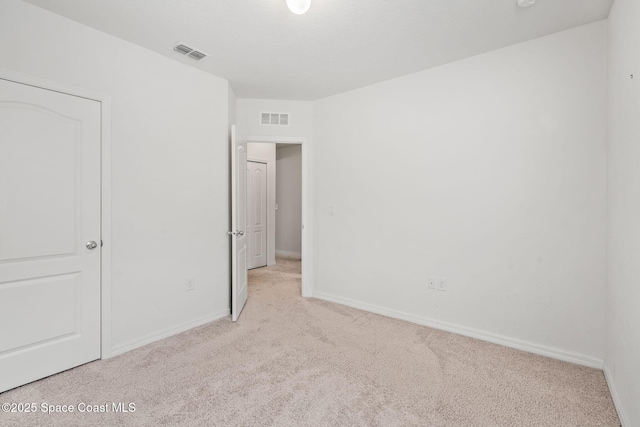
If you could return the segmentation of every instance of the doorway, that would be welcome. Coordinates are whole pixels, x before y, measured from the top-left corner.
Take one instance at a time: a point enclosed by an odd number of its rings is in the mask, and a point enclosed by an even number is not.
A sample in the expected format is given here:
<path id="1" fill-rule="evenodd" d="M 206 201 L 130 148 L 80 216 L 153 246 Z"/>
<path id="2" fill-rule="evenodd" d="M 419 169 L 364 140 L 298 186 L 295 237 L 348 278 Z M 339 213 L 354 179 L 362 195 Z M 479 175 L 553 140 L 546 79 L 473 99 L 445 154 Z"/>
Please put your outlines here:
<path id="1" fill-rule="evenodd" d="M 313 268 L 313 255 L 311 249 L 311 235 L 312 237 L 311 223 L 309 220 L 309 172 L 309 140 L 305 137 L 284 137 L 262 136 L 254 136 L 245 138 L 246 143 L 251 144 L 275 144 L 277 151 L 277 147 L 296 145 L 300 147 L 301 157 L 300 165 L 301 171 L 301 196 L 300 253 L 303 262 L 301 266 L 302 274 L 301 293 L 303 297 L 311 297 L 313 293 L 313 285 L 311 272 Z"/>
<path id="2" fill-rule="evenodd" d="M 295 258 L 299 261 L 302 255 L 302 148 L 300 144 L 280 143 L 247 143 L 247 220 L 246 231 L 248 239 L 247 269 L 252 269 L 275 265 L 278 258 Z"/>
<path id="3" fill-rule="evenodd" d="M 248 137 L 236 140 L 235 124 L 231 129 L 231 184 L 230 188 L 231 214 L 231 229 L 228 233 L 231 239 L 231 279 L 230 284 L 232 321 L 237 321 L 247 298 L 247 276 L 246 253 L 244 249 L 238 250 L 245 247 L 246 213 L 246 190 L 247 165 L 248 155 L 241 156 L 236 153 L 246 152 L 249 143 L 257 143 L 255 145 L 280 143 L 301 145 L 301 184 L 301 254 L 303 260 L 301 266 L 301 293 L 303 297 L 312 297 L 313 283 L 311 282 L 312 262 L 311 244 L 310 240 L 311 232 L 309 218 L 309 179 L 308 156 L 309 147 L 307 138 L 287 137 Z"/>

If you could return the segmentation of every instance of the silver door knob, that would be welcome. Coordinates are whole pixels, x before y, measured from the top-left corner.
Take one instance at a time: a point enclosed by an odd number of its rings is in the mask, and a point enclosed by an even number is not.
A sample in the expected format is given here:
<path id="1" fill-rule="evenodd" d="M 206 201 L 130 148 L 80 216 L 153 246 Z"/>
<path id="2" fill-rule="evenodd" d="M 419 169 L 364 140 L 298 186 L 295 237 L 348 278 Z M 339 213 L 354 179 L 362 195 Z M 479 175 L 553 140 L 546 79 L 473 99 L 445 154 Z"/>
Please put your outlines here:
<path id="1" fill-rule="evenodd" d="M 86 245 L 87 249 L 92 250 L 98 247 L 97 243 L 94 241 L 90 241 L 86 243 Z"/>
<path id="2" fill-rule="evenodd" d="M 237 231 L 238 236 L 242 236 L 244 235 L 244 231 Z"/>

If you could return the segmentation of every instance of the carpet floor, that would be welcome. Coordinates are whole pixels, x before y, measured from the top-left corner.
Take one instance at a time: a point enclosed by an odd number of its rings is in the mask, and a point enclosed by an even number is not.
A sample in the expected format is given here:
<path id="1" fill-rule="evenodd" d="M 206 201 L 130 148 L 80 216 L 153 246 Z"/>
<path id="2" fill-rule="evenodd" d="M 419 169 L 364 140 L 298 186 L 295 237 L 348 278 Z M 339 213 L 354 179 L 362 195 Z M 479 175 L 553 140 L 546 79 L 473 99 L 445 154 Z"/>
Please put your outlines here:
<path id="1" fill-rule="evenodd" d="M 278 265 L 250 271 L 249 300 L 237 324 L 226 318 L 143 347 L 111 359 L 93 362 L 1 394 L 0 402 L 37 403 L 38 413 L 0 413 L 0 426 L 419 426 L 608 426 L 620 426 L 603 372 L 315 299 L 300 298 L 300 261 L 278 258 Z M 41 411 L 42 405 L 74 405 L 75 413 L 45 413 Z M 113 403 L 135 404 L 135 412 L 113 412 Z M 108 412 L 77 412 L 81 403 L 99 411 L 104 404 Z"/>

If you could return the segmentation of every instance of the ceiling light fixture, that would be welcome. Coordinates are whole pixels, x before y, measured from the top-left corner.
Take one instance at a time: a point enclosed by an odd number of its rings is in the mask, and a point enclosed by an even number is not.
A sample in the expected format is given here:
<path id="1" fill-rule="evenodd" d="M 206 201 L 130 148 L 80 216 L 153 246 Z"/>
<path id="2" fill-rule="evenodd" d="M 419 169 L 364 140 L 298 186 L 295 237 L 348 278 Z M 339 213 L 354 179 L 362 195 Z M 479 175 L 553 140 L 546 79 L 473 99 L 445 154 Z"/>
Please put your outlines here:
<path id="1" fill-rule="evenodd" d="M 531 6 L 535 4 L 536 2 L 536 0 L 517 0 L 517 4 L 522 8 L 526 8 Z"/>
<path id="2" fill-rule="evenodd" d="M 305 13 L 309 10 L 311 4 L 311 0 L 286 0 L 287 5 L 291 12 L 298 15 L 301 15 Z"/>

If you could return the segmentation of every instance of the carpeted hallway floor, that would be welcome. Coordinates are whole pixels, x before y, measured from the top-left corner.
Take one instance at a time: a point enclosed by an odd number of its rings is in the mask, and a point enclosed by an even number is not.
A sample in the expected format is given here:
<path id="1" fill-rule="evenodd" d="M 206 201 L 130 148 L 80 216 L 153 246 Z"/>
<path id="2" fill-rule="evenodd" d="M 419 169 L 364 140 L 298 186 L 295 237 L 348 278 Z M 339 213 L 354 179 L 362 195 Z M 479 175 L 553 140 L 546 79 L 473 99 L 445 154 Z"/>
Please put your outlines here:
<path id="1" fill-rule="evenodd" d="M 619 422 L 602 372 L 326 302 L 300 298 L 300 261 L 279 258 L 276 266 L 250 271 L 250 297 L 238 323 L 223 319 L 108 360 L 94 362 L 2 394 L 0 401 L 60 405 L 81 403 L 111 406 L 112 402 L 135 403 L 135 412 L 117 413 L 0 414 L 1 426 L 382 426 L 604 426 L 619 427 Z"/>

